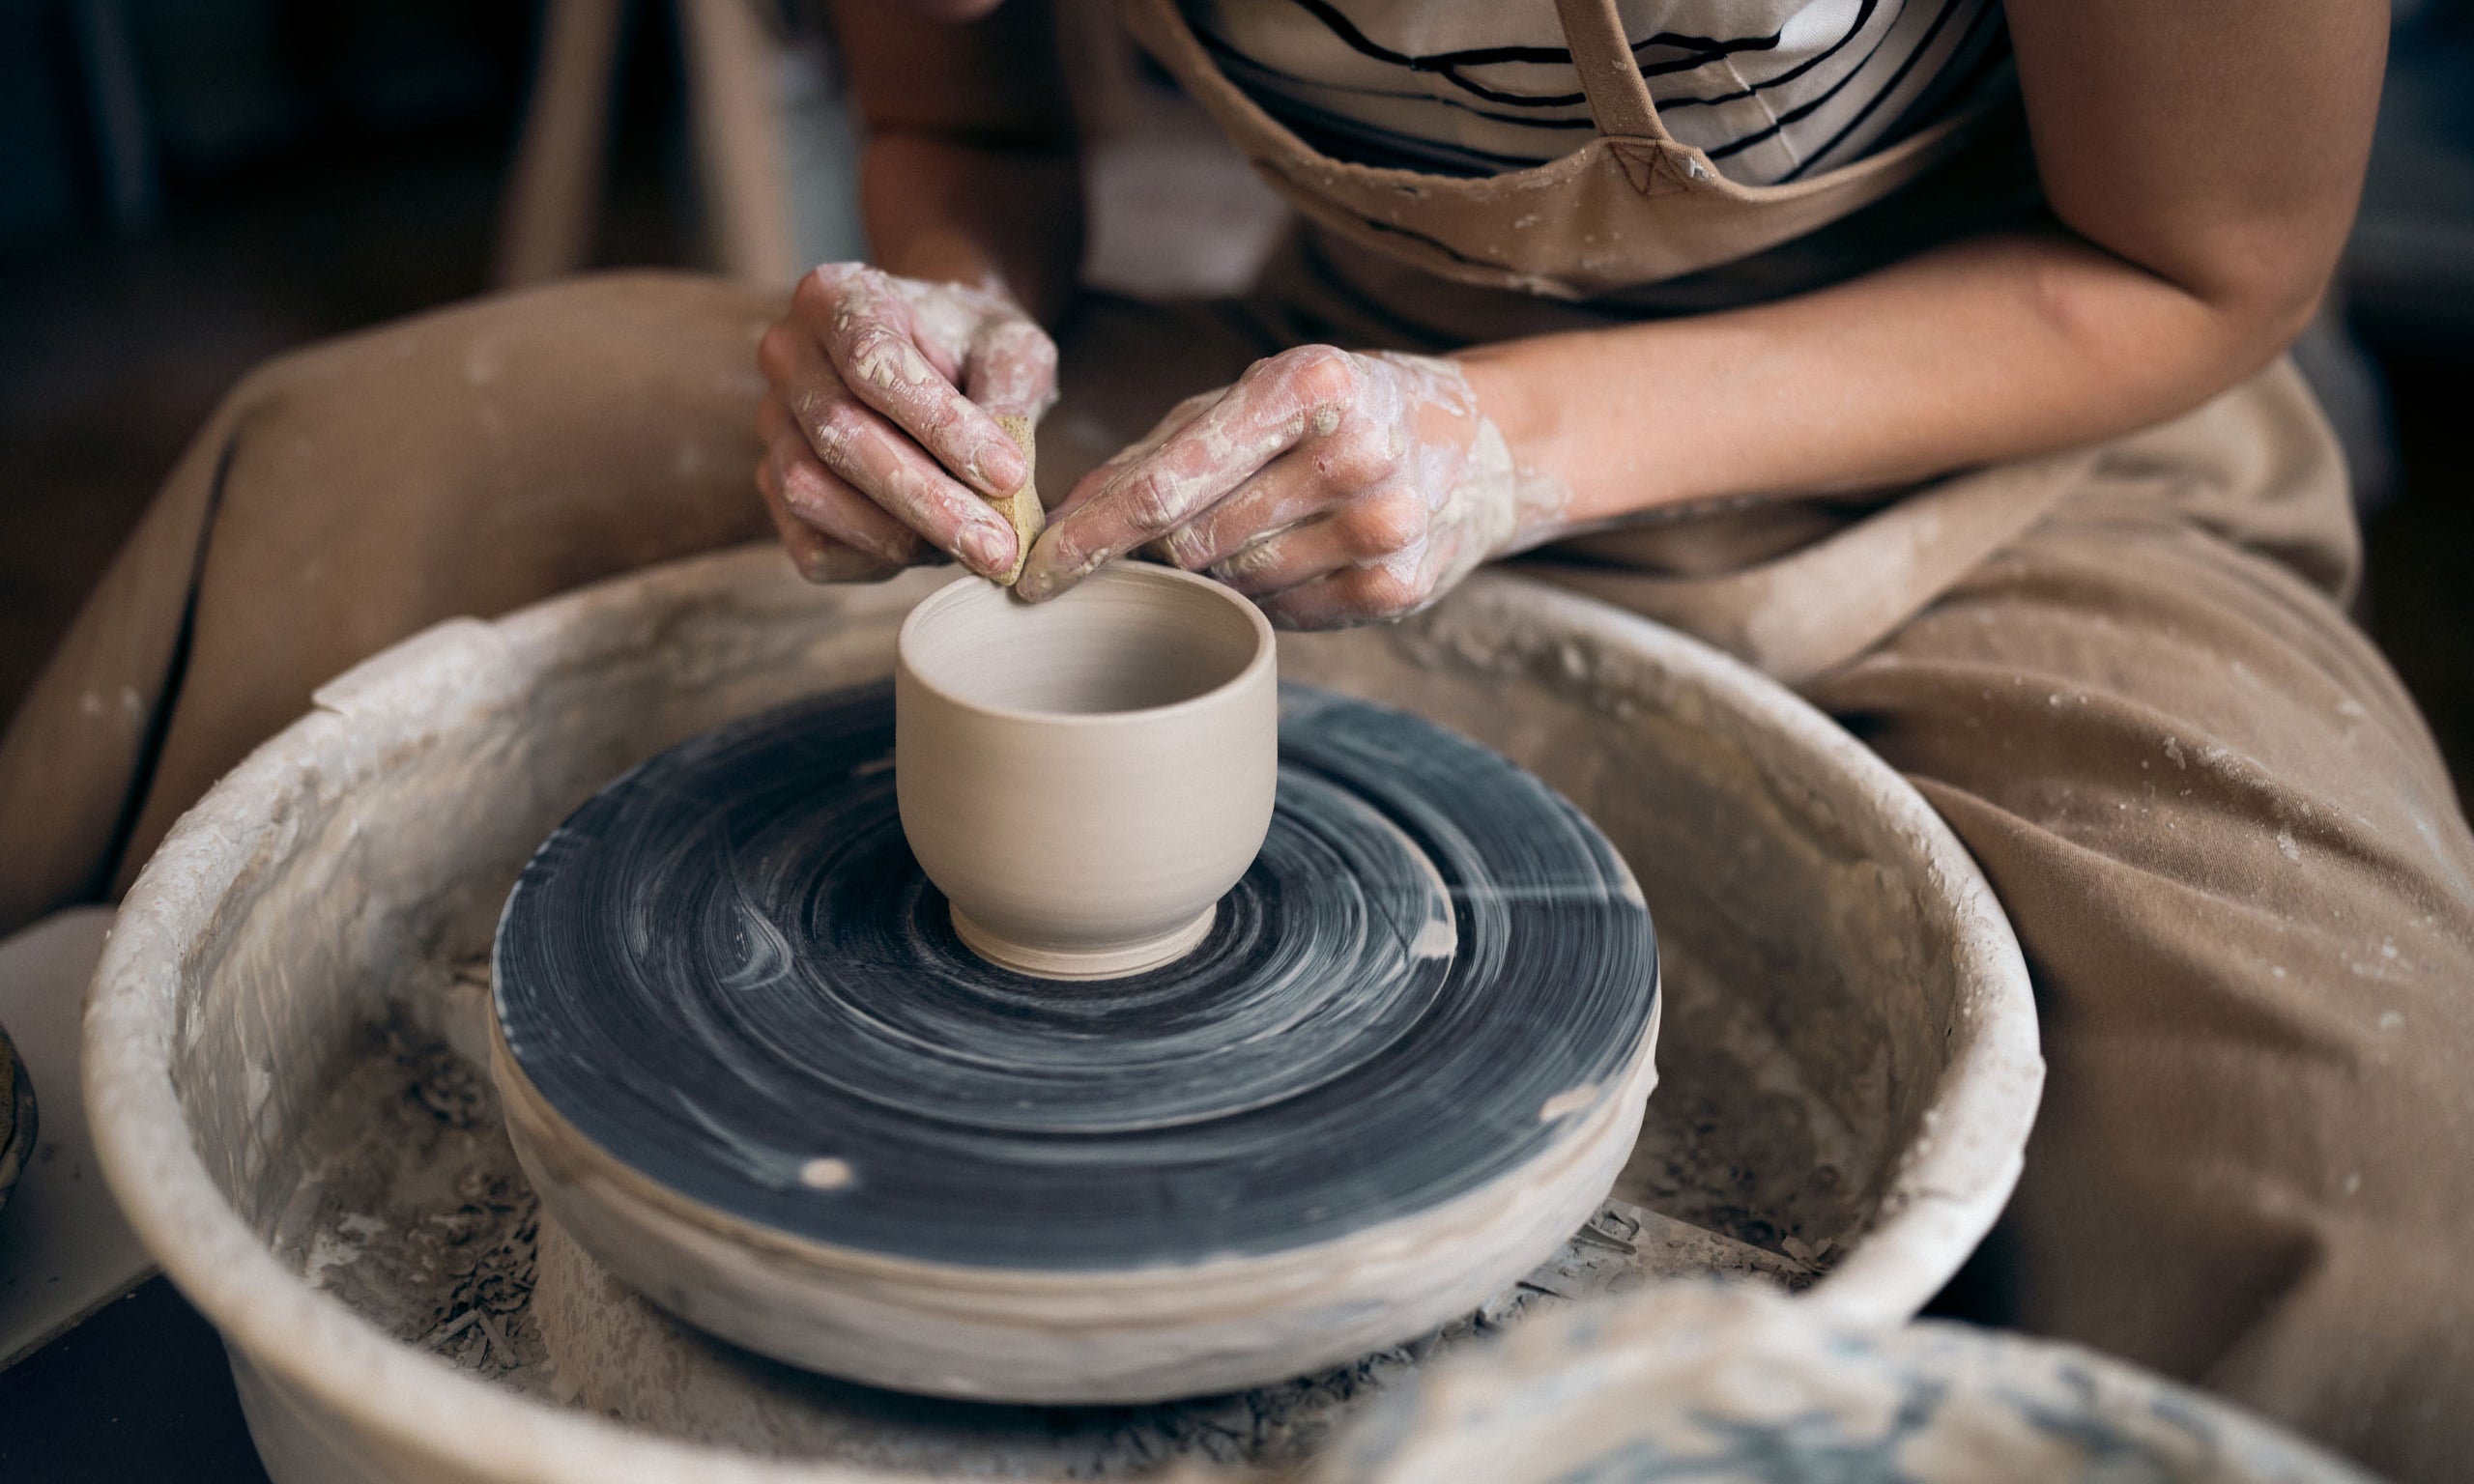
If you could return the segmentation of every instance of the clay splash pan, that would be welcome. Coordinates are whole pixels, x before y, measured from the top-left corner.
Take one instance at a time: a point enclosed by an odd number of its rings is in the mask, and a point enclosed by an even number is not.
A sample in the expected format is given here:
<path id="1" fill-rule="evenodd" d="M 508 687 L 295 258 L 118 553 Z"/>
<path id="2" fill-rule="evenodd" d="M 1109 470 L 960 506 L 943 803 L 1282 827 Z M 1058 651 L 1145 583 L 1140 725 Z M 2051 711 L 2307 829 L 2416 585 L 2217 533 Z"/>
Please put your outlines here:
<path id="1" fill-rule="evenodd" d="M 1477 1304 L 1554 1250 L 1600 1201 L 1636 1135 L 1650 1087 L 1658 1001 L 1654 933 L 1629 870 L 1601 834 L 1562 796 L 1499 756 L 1414 716 L 1326 692 L 1283 686 L 1277 808 L 1264 846 L 1192 955 L 1160 969 L 1101 983 L 1036 979 L 988 964 L 963 945 L 906 842 L 896 810 L 890 686 L 819 696 L 721 728 L 652 758 L 590 800 L 540 847 L 507 902 L 495 945 L 496 1070 L 518 1151 L 554 1218 L 615 1272 L 691 1324 L 794 1364 L 905 1390 L 1023 1401 L 1136 1401 L 1261 1384 L 1401 1340 Z"/>

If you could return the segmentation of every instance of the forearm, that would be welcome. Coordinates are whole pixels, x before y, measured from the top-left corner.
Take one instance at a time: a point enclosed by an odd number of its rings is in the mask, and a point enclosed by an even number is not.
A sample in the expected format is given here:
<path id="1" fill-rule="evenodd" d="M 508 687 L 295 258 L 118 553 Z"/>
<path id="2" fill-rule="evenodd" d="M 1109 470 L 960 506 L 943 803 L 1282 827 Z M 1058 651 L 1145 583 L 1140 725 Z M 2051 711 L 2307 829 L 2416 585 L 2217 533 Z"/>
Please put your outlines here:
<path id="1" fill-rule="evenodd" d="M 1031 552 L 1017 592 L 1036 600 L 1062 591 L 1103 562 L 1144 546 L 1247 591 L 1280 622 L 1318 628 L 1396 617 L 1430 603 L 1475 564 L 1585 527 L 1703 502 L 1889 487 L 1981 463 L 2101 440 L 2171 417 L 2231 385 L 2278 353 L 2303 326 L 2342 251 L 2374 119 L 2385 15 L 2373 0 L 2004 0 L 2052 231 L 1965 242 L 1831 289 L 1747 310 L 1495 345 L 1444 360 L 1305 345 L 1256 362 L 1233 385 L 1181 403 L 1149 437 L 1083 477 Z"/>
<path id="2" fill-rule="evenodd" d="M 1081 249 L 1082 224 L 1079 141 L 1065 91 L 1050 7 L 1036 0 L 1014 0 L 988 15 L 962 23 L 936 19 L 879 0 L 846 0 L 836 8 L 837 35 L 868 134 L 859 186 L 862 216 L 876 265 L 903 276 L 1002 288 L 1042 318 L 1052 317 L 1071 291 Z"/>
<path id="3" fill-rule="evenodd" d="M 2227 388 L 2275 355 L 2301 329 L 2346 239 L 2374 121 L 2386 33 L 2385 7 L 2363 0 L 2009 0 L 2005 6 L 2044 190 L 2059 225 L 2053 232 L 1967 242 L 1820 293 L 1744 311 L 1496 347 L 1464 357 L 1472 383 L 1517 455 L 1569 486 L 1571 520 L 1584 523 L 1708 499 L 1884 487 L 1980 463 L 2096 441 L 2165 419 Z"/>
<path id="4" fill-rule="evenodd" d="M 2319 284 L 2299 277 L 2260 290 L 2196 292 L 2058 231 L 1964 243 L 1835 288 L 1753 309 L 1509 343 L 1469 352 L 1460 357 L 1481 399 L 1520 462 L 1569 490 L 1564 526 L 1593 525 L 1664 508 L 1746 497 L 1807 495 L 1891 486 L 1971 465 L 2084 443 L 2149 425 L 2201 403 L 2273 357 L 2306 320 Z"/>
<path id="5" fill-rule="evenodd" d="M 873 262 L 889 272 L 931 281 L 958 282 L 1005 291 L 1042 321 L 1053 322 L 1072 292 L 1083 243 L 1079 155 L 1073 148 L 1000 150 L 926 134 L 889 133 L 872 138 L 862 159 L 860 201 Z"/>

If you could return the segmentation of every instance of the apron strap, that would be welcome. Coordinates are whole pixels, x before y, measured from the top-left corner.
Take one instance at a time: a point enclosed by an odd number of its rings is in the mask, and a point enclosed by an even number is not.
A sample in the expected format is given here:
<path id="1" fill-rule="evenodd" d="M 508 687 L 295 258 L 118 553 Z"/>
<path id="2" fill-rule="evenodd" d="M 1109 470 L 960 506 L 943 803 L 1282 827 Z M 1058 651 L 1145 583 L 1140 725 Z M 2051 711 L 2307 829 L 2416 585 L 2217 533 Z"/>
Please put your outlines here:
<path id="1" fill-rule="evenodd" d="M 1551 547 L 1522 569 L 1564 586 L 1596 596 L 1704 639 L 1797 689 L 1852 661 L 1890 636 L 2086 484 L 2106 450 L 2099 446 L 2014 461 L 1957 475 L 1911 494 L 1835 534 L 1760 564 L 1707 577 L 1678 577 L 1591 563 L 1557 562 Z"/>
<path id="2" fill-rule="evenodd" d="M 1616 0 L 1556 0 L 1559 15 L 1596 127 L 1601 135 L 1660 141 L 1669 140 L 1625 35 Z"/>

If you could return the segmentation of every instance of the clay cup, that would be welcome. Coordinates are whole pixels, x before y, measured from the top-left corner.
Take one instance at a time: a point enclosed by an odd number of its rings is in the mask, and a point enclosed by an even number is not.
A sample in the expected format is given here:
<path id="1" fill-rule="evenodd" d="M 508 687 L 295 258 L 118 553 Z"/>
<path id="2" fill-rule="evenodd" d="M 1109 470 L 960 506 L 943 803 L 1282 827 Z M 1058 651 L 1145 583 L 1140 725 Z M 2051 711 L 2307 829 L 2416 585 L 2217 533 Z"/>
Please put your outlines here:
<path id="1" fill-rule="evenodd" d="M 1239 881 L 1261 846 L 1273 813 L 1278 753 L 1277 660 L 1273 631 L 1253 604 L 1209 579 L 1163 567 L 1117 561 L 1057 598 L 1033 606 L 976 577 L 959 580 L 917 604 L 899 632 L 896 671 L 896 781 L 903 830 L 930 880 L 947 897 L 956 932 L 979 956 L 1006 968 L 1051 979 L 1103 979 L 1136 973 L 1179 958 L 1208 933 L 1219 899 Z"/>

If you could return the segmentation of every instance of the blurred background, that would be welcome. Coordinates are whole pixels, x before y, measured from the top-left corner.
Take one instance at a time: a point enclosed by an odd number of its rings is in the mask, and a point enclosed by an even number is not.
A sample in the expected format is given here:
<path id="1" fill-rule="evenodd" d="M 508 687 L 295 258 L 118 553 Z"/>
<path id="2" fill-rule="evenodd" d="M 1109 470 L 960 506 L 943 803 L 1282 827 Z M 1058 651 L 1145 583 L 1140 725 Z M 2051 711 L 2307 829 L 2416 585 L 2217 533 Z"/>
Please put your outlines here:
<path id="1" fill-rule="evenodd" d="M 825 35 L 795 0 L 0 0 L 0 716 L 15 702 L 186 441 L 232 380 L 272 353 L 439 304 L 592 268 L 670 264 L 787 286 L 807 264 L 865 253 L 850 202 L 853 139 Z M 2363 614 L 2438 729 L 2464 793 L 2474 775 L 2474 0 L 2399 0 L 2389 82 L 2362 216 L 2328 311 L 2302 357 L 2345 437 L 2361 492 L 2372 576 Z M 214 1336 L 158 1279 L 0 1377 L 0 1475 L 15 1478 L 255 1479 Z M 1200 118 L 1131 53 L 1094 0 L 1068 0 L 1065 21 L 1091 144 L 1090 281 L 1144 295 L 1225 292 L 1241 286 L 1279 226 L 1279 208 Z"/>
<path id="2" fill-rule="evenodd" d="M 850 201 L 852 136 L 822 29 L 796 0 L 0 0 L 0 714 L 14 702 L 189 433 L 239 373 L 281 349 L 480 293 L 597 267 L 678 264 L 786 285 L 808 264 L 865 253 Z M 2367 618 L 2440 729 L 2461 782 L 2474 768 L 2474 0 L 2407 0 L 2395 6 L 2391 77 L 2360 225 L 2330 309 L 2340 335 L 2316 335 L 2304 358 L 2356 463 L 2373 556 Z M 1278 207 L 1201 121 L 1129 53 L 1096 3 L 1068 2 L 1066 19 L 1093 142 L 1091 279 L 1136 293 L 1216 292 L 1239 286 L 1278 224 Z"/>

